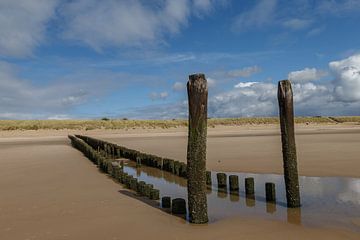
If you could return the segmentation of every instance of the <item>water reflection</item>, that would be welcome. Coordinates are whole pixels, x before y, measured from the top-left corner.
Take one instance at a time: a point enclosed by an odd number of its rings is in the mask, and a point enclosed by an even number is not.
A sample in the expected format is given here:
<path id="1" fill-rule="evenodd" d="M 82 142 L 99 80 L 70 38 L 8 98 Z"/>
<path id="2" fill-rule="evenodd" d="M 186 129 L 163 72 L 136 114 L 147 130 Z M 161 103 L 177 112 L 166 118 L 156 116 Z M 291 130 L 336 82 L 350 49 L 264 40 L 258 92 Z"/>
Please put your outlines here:
<path id="1" fill-rule="evenodd" d="M 274 203 L 266 203 L 266 212 L 272 214 L 275 212 L 276 212 L 276 204 Z"/>
<path id="2" fill-rule="evenodd" d="M 210 221 L 215 221 L 229 217 L 236 216 L 256 216 L 267 219 L 273 219 L 286 221 L 292 224 L 300 224 L 308 226 L 318 226 L 325 227 L 334 226 L 346 228 L 360 232 L 360 227 L 353 219 L 360 217 L 360 179 L 354 178 L 318 177 L 300 177 L 302 205 L 301 209 L 288 209 L 286 206 L 286 200 L 284 183 L 282 175 L 266 174 L 228 173 L 226 175 L 238 175 L 240 190 L 235 192 L 231 192 L 227 189 L 218 189 L 216 185 L 216 172 L 212 172 L 212 186 L 207 188 L 208 208 L 208 213 Z M 160 197 L 169 195 L 172 199 L 177 198 L 183 198 L 187 201 L 187 184 L 186 179 L 176 176 L 170 173 L 153 168 L 143 166 L 136 168 L 134 162 L 127 162 L 124 168 L 125 172 L 141 180 L 154 185 L 154 187 L 160 190 Z M 265 196 L 265 182 L 272 182 L 276 184 L 276 203 L 267 203 Z M 255 180 L 255 195 L 245 195 L 245 177 L 253 177 Z"/>

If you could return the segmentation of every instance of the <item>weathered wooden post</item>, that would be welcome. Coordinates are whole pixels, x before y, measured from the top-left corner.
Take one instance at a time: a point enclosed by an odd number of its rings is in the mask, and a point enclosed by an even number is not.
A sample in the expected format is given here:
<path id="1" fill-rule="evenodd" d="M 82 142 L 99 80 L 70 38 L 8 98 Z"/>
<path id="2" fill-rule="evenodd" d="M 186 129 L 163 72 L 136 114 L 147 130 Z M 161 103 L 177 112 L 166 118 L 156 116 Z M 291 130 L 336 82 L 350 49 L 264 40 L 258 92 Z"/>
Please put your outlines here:
<path id="1" fill-rule="evenodd" d="M 163 196 L 161 201 L 162 203 L 162 208 L 170 208 L 171 206 L 171 197 L 167 196 Z"/>
<path id="2" fill-rule="evenodd" d="M 266 184 L 265 182 L 265 186 L 266 200 L 268 202 L 276 202 L 276 197 L 275 184 L 273 183 L 267 182 Z"/>
<path id="3" fill-rule="evenodd" d="M 150 199 L 155 200 L 159 200 L 160 195 L 160 191 L 157 189 L 151 189 L 150 194 Z"/>
<path id="4" fill-rule="evenodd" d="M 187 84 L 188 100 L 189 107 L 188 140 L 187 155 L 188 195 L 189 217 L 190 222 L 198 224 L 207 223 L 208 221 L 206 187 L 206 149 L 207 127 L 207 106 L 208 92 L 207 81 L 204 74 L 195 74 L 189 76 L 189 80 Z"/>
<path id="5" fill-rule="evenodd" d="M 184 199 L 180 198 L 175 198 L 177 199 L 173 199 L 172 202 L 171 207 L 172 207 L 171 211 L 172 209 L 172 214 L 176 214 L 181 215 L 186 214 L 186 203 Z"/>
<path id="6" fill-rule="evenodd" d="M 239 191 L 239 183 L 238 176 L 236 175 L 230 175 L 229 177 L 229 181 L 230 191 Z"/>
<path id="7" fill-rule="evenodd" d="M 216 174 L 217 178 L 218 186 L 219 190 L 221 188 L 226 189 L 227 187 L 227 177 L 225 173 L 218 173 Z"/>
<path id="8" fill-rule="evenodd" d="M 254 178 L 250 177 L 246 178 L 245 179 L 245 189 L 246 195 L 254 195 L 255 191 L 254 186 Z"/>
<path id="9" fill-rule="evenodd" d="M 286 190 L 287 206 L 293 208 L 300 207 L 300 196 L 297 163 L 296 147 L 295 143 L 294 122 L 293 99 L 293 94 L 291 84 L 289 80 L 283 80 L 279 81 L 278 88 L 278 98 L 280 119 L 281 133 L 282 146 L 283 160 L 284 174 Z"/>

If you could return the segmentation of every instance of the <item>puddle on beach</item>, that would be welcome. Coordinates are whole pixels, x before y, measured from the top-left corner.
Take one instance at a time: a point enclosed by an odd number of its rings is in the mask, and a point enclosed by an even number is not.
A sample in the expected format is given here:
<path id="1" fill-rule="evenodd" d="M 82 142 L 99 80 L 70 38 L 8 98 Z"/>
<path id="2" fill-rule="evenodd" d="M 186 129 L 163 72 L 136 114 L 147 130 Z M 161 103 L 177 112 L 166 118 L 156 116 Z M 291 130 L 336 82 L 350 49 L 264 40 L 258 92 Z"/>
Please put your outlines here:
<path id="1" fill-rule="evenodd" d="M 232 175 L 238 175 L 240 189 L 238 194 L 229 192 L 219 191 L 217 187 L 216 172 L 212 172 L 212 188 L 208 187 L 207 197 L 208 201 L 208 213 L 210 222 L 230 217 L 241 216 L 259 217 L 263 219 L 271 219 L 290 222 L 289 223 L 313 227 L 336 227 L 349 229 L 355 231 L 360 232 L 360 226 L 358 223 L 360 215 L 360 178 L 325 177 L 300 177 L 302 206 L 301 209 L 288 209 L 286 206 L 286 200 L 283 176 L 274 174 L 258 174 L 238 173 L 226 172 L 227 176 Z M 183 198 L 187 201 L 187 194 L 186 179 L 181 178 L 170 173 L 154 168 L 143 166 L 136 168 L 135 163 L 130 161 L 124 166 L 124 171 L 138 179 L 154 185 L 154 187 L 160 190 L 160 197 L 169 195 L 172 199 L 177 198 Z M 265 182 L 272 182 L 276 184 L 276 204 L 265 202 Z M 255 181 L 255 196 L 252 198 L 246 198 L 244 187 L 244 182 L 246 177 L 253 177 Z"/>

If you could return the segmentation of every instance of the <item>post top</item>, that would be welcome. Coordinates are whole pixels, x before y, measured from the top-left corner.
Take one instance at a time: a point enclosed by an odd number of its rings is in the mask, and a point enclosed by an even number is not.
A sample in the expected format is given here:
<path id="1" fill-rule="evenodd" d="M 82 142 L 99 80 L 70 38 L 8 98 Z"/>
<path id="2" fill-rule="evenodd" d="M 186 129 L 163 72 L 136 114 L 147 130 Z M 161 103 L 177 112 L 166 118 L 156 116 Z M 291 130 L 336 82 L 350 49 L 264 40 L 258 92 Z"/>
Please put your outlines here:
<path id="1" fill-rule="evenodd" d="M 201 78 L 205 79 L 205 74 L 203 73 L 197 73 L 189 75 L 189 79 L 192 80 L 198 79 Z"/>
<path id="2" fill-rule="evenodd" d="M 283 85 L 290 84 L 291 86 L 291 84 L 290 80 L 286 79 L 279 81 L 279 85 Z"/>
<path id="3" fill-rule="evenodd" d="M 288 97 L 291 97 L 292 99 L 293 92 L 292 94 L 292 89 L 291 82 L 288 80 L 280 80 L 278 84 L 278 99 L 284 99 Z"/>

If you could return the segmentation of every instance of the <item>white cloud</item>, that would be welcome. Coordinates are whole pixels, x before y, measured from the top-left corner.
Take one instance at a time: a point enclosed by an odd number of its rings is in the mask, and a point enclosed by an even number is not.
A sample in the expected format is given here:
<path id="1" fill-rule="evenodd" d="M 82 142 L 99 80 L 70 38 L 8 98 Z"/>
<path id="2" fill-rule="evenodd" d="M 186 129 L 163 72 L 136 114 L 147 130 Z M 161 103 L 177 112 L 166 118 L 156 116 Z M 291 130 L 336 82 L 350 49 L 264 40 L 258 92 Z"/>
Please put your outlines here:
<path id="1" fill-rule="evenodd" d="M 317 79 L 321 76 L 315 68 L 305 69 L 296 74 L 299 81 L 296 81 L 292 84 L 294 96 L 294 104 L 295 114 L 299 116 L 314 116 L 321 115 L 325 116 L 342 115 L 360 115 L 360 53 L 342 60 L 331 62 L 329 65 L 331 77 L 335 80 L 320 83 L 316 82 L 309 82 Z M 264 116 L 278 116 L 277 89 L 277 84 L 273 83 L 255 82 L 239 82 L 230 90 L 213 95 L 209 92 L 209 105 L 208 113 L 210 117 L 241 117 Z M 153 118 L 159 117 L 164 118 L 171 118 L 186 117 L 187 113 L 187 107 L 185 103 L 172 105 L 151 106 L 151 111 L 145 111 L 145 115 L 141 115 L 138 111 L 138 116 Z"/>
<path id="2" fill-rule="evenodd" d="M 291 19 L 290 19 L 283 22 L 283 26 L 290 29 L 295 30 L 301 30 L 307 28 L 311 25 L 313 21 L 308 19 L 304 19 L 295 18 Z"/>
<path id="3" fill-rule="evenodd" d="M 305 68 L 305 69 L 297 71 L 290 72 L 288 75 L 288 79 L 295 83 L 300 82 L 308 82 L 318 80 L 326 76 L 327 76 L 328 73 L 326 71 L 315 69 L 317 68 Z"/>
<path id="4" fill-rule="evenodd" d="M 217 80 L 216 80 L 212 78 L 208 77 L 206 78 L 207 82 L 208 88 L 214 88 L 217 83 Z"/>
<path id="5" fill-rule="evenodd" d="M 244 12 L 237 16 L 232 27 L 233 31 L 238 31 L 251 30 L 255 28 L 260 28 L 267 25 L 271 24 L 274 19 L 277 2 L 277 0 L 260 0 L 253 8 L 245 12 Z"/>
<path id="6" fill-rule="evenodd" d="M 175 82 L 172 88 L 174 91 L 184 91 L 186 87 L 186 84 L 182 82 Z"/>
<path id="7" fill-rule="evenodd" d="M 254 74 L 259 73 L 261 70 L 261 68 L 257 66 L 250 66 L 252 67 L 247 67 L 240 69 L 232 70 L 227 73 L 228 76 L 231 77 L 245 77 L 243 78 L 249 77 Z"/>
<path id="8" fill-rule="evenodd" d="M 335 95 L 338 100 L 352 102 L 356 101 L 360 101 L 360 54 L 358 54 L 342 60 L 330 62 L 329 65 L 330 69 L 335 76 Z"/>
<path id="9" fill-rule="evenodd" d="M 48 117 L 47 119 L 50 120 L 64 120 L 71 119 L 71 117 L 65 114 L 61 114 L 59 115 L 53 115 Z"/>
<path id="10" fill-rule="evenodd" d="M 99 75 L 92 73 L 81 75 L 72 75 L 66 76 L 55 82 L 51 82 L 41 87 L 33 84 L 31 81 L 19 78 L 17 68 L 10 64 L 0 61 L 0 110 L 1 108 L 0 118 L 46 118 L 55 115 L 63 115 L 74 107 L 84 103 L 94 98 L 102 95 L 115 87 L 115 83 L 103 73 Z"/>
<path id="11" fill-rule="evenodd" d="M 57 4 L 58 0 L 0 0 L 0 55 L 15 57 L 22 57 L 31 55 L 34 48 L 40 45 L 44 41 L 47 21 L 53 17 L 55 8 Z"/>
<path id="12" fill-rule="evenodd" d="M 228 4 L 228 0 L 193 0 L 193 8 L 197 11 L 196 14 L 200 14 L 200 16 L 204 13 L 209 13 L 212 9 L 213 11 L 214 6 L 218 5 L 222 6 L 226 6 Z"/>
<path id="13" fill-rule="evenodd" d="M 241 82 L 237 84 L 233 87 L 236 88 L 243 88 L 250 87 L 255 84 L 259 82 Z"/>
<path id="14" fill-rule="evenodd" d="M 175 1 L 171 0 L 156 1 L 124 0 L 120 1 L 112 0 L 105 0 L 101 1 L 93 0 L 76 0 L 64 5 L 62 9 L 61 14 L 65 21 L 64 38 L 79 41 L 84 43 L 99 51 L 106 47 L 140 46 L 144 43 L 157 44 L 163 42 L 164 36 L 178 33 L 182 28 L 187 26 L 190 17 L 194 14 L 202 14 L 207 12 L 216 4 L 223 1 L 210 0 L 212 1 L 196 0 L 179 0 Z"/>
<path id="15" fill-rule="evenodd" d="M 274 104 L 276 99 L 276 87 L 274 84 L 260 83 L 255 83 L 255 82 L 251 84 L 247 83 L 241 83 L 237 84 L 233 90 L 227 92 L 221 93 L 209 99 L 209 112 L 212 116 L 217 117 L 237 117 L 242 116 L 244 117 L 273 115 L 276 109 Z"/>
<path id="16" fill-rule="evenodd" d="M 150 93 L 150 95 L 149 96 L 152 101 L 159 100 L 164 100 L 169 96 L 168 92 L 165 91 L 163 92 L 158 93 L 154 92 Z"/>

